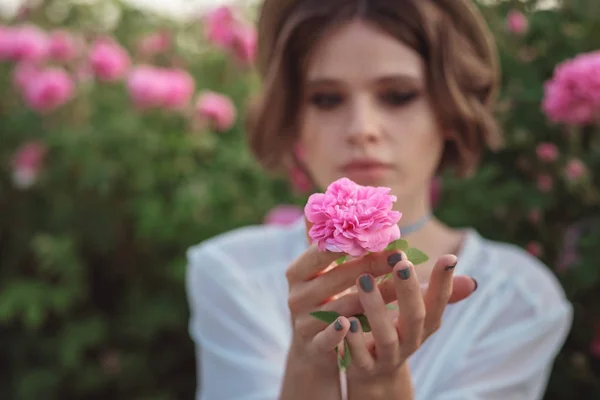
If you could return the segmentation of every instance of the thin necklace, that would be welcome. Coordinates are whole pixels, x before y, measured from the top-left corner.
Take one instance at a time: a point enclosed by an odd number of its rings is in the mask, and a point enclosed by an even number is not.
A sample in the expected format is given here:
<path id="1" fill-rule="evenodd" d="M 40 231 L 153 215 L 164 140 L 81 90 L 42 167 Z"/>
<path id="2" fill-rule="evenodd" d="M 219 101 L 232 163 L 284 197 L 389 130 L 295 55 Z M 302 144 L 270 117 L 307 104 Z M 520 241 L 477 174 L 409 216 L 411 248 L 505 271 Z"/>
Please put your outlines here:
<path id="1" fill-rule="evenodd" d="M 404 235 L 415 232 L 422 228 L 432 217 L 432 213 L 428 213 L 413 224 L 402 227 L 400 227 L 401 234 Z"/>

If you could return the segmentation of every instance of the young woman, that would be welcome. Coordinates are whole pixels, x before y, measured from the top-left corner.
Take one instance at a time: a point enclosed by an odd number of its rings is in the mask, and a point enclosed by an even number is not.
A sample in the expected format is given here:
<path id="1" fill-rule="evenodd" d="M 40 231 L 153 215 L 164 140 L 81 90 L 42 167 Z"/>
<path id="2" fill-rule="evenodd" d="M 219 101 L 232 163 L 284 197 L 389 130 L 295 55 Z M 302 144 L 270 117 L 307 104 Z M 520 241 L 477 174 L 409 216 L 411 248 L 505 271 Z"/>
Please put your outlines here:
<path id="1" fill-rule="evenodd" d="M 474 229 L 453 229 L 432 218 L 428 192 L 432 176 L 447 167 L 464 176 L 472 172 L 485 148 L 498 146 L 502 140 L 491 113 L 499 75 L 494 45 L 479 13 L 469 0 L 265 0 L 259 19 L 259 69 L 264 78 L 264 90 L 248 121 L 249 142 L 254 155 L 270 170 L 296 165 L 305 169 L 320 191 L 342 176 L 364 185 L 387 186 L 398 199 L 403 237 L 430 256 L 430 261 L 415 268 L 401 252 L 373 254 L 332 269 L 327 267 L 340 255 L 320 252 L 308 243 L 304 220 L 291 227 L 253 226 L 220 235 L 189 249 L 187 285 L 191 310 L 190 331 L 198 350 L 198 400 L 311 399 L 531 400 L 542 398 L 554 359 L 570 328 L 572 311 L 554 277 L 545 266 L 515 246 L 485 240 Z M 341 374 L 333 348 L 345 339 L 350 347 L 351 365 Z M 330 326 L 308 315 L 315 310 L 334 310 L 343 315 Z M 363 311 L 368 316 L 372 330 L 366 334 L 352 315 Z M 377 286 L 375 278 L 392 271 L 394 279 Z M 387 310 L 385 304 L 397 301 L 399 311 Z"/>

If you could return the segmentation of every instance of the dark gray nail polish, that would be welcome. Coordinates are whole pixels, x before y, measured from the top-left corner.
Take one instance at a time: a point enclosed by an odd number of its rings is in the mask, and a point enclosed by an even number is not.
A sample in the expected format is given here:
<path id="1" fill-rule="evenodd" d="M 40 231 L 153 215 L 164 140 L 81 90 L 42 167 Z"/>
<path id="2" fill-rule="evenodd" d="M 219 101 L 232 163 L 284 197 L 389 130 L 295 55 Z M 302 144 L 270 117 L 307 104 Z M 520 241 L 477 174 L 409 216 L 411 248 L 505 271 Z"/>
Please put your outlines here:
<path id="1" fill-rule="evenodd" d="M 398 277 L 403 280 L 405 280 L 409 279 L 411 274 L 410 269 L 410 268 L 406 267 L 408 268 L 399 269 L 397 272 Z"/>
<path id="2" fill-rule="evenodd" d="M 473 292 L 477 290 L 478 286 L 478 282 L 475 278 L 471 278 L 473 281 L 475 286 Z"/>
<path id="3" fill-rule="evenodd" d="M 446 271 L 450 271 L 454 269 L 456 266 L 456 264 L 451 265 L 447 266 L 445 268 Z"/>
<path id="4" fill-rule="evenodd" d="M 343 328 L 343 326 L 339 320 L 336 320 L 335 324 L 334 325 L 334 329 L 337 331 L 341 331 Z"/>
<path id="5" fill-rule="evenodd" d="M 358 331 L 359 326 L 358 325 L 358 321 L 354 319 L 353 318 L 350 322 L 350 331 L 354 333 Z"/>
<path id="6" fill-rule="evenodd" d="M 372 291 L 373 289 L 373 282 L 370 276 L 368 275 L 364 275 L 359 278 L 359 284 L 363 291 L 367 292 L 367 293 Z"/>
<path id="7" fill-rule="evenodd" d="M 394 253 L 387 258 L 387 263 L 392 267 L 393 267 L 399 262 L 403 260 L 403 258 L 402 253 Z"/>

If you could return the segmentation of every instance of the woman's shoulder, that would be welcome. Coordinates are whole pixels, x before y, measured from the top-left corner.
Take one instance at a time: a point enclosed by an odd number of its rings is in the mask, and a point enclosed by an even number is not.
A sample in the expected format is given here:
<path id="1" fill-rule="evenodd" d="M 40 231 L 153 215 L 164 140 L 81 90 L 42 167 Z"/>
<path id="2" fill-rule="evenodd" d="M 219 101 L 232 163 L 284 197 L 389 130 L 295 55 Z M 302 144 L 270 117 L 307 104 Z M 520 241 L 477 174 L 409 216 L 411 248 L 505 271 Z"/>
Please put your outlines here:
<path id="1" fill-rule="evenodd" d="M 480 282 L 496 289 L 497 293 L 518 294 L 531 306 L 542 309 L 555 305 L 569 307 L 563 288 L 554 272 L 539 259 L 515 244 L 492 240 L 484 238 L 472 230 L 464 249 L 465 257 L 469 259 L 466 273 L 472 274 Z"/>
<path id="2" fill-rule="evenodd" d="M 303 220 L 289 225 L 284 226 L 278 225 L 252 225 L 240 227 L 217 235 L 189 247 L 186 252 L 189 268 L 211 268 L 217 262 L 220 270 L 230 271 L 234 269 L 242 269 L 247 272 L 260 272 L 279 271 L 303 251 L 306 245 L 304 241 L 304 227 Z"/>

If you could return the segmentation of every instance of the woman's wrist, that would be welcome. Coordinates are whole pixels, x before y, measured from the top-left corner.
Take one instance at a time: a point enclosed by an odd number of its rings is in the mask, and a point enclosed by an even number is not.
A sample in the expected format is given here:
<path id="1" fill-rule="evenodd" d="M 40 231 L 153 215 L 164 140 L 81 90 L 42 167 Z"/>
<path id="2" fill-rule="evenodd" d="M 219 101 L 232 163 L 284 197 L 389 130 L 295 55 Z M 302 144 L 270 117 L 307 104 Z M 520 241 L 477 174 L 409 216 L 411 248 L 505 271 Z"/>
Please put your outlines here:
<path id="1" fill-rule="evenodd" d="M 335 360 L 332 367 L 330 363 L 318 364 L 311 363 L 304 359 L 302 355 L 291 350 L 288 357 L 284 379 L 279 400 L 290 400 L 311 398 L 315 398 L 327 400 L 341 400 L 340 376 Z M 334 353 L 331 357 L 335 357 Z"/>
<path id="2" fill-rule="evenodd" d="M 371 400 L 387 399 L 402 400 L 413 400 L 413 389 L 410 371 L 408 363 L 404 363 L 394 374 L 384 378 L 372 379 L 365 379 L 361 377 L 353 378 L 349 377 L 347 386 L 348 390 L 348 400 L 370 399 Z"/>

